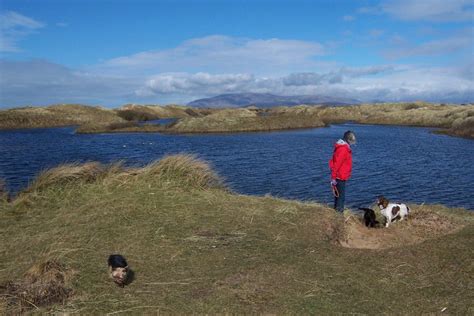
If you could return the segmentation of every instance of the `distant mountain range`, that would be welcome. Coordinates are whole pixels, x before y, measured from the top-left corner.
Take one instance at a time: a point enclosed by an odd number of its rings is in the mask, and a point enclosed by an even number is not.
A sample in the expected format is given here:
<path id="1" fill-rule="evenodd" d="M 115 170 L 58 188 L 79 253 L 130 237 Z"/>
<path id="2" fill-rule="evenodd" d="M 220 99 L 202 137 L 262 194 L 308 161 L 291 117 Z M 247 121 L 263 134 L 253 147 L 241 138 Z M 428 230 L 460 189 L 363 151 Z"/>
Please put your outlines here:
<path id="1" fill-rule="evenodd" d="M 238 93 L 234 94 L 224 94 L 209 98 L 198 99 L 188 103 L 187 106 L 212 108 L 223 107 L 241 107 L 256 106 L 261 108 L 265 108 L 277 106 L 294 106 L 303 104 L 310 105 L 332 105 L 336 106 L 341 105 L 359 104 L 360 100 L 338 97 L 334 97 L 310 95 L 280 96 L 265 93 Z"/>

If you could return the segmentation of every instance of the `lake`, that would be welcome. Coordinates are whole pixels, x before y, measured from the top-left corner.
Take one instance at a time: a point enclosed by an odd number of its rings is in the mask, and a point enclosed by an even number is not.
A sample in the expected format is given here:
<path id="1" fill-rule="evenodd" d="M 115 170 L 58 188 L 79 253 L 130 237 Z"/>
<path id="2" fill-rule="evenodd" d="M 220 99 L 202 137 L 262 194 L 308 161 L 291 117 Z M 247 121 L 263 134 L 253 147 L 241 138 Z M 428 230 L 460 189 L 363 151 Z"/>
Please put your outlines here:
<path id="1" fill-rule="evenodd" d="M 17 192 L 23 188 L 42 170 L 67 162 L 99 161 L 105 163 L 124 159 L 127 165 L 140 166 L 169 154 L 192 153 L 209 162 L 235 192 L 256 195 L 270 194 L 279 197 L 332 204 L 330 187 L 328 161 L 332 154 L 334 143 L 348 128 L 356 133 L 358 142 L 353 148 L 353 177 L 347 184 L 346 205 L 354 208 L 371 205 L 380 193 L 394 201 L 434 204 L 441 204 L 474 210 L 474 144 L 473 140 L 433 134 L 429 128 L 343 124 L 322 128 L 277 132 L 201 135 L 164 135 L 155 133 L 119 134 L 101 134 L 83 135 L 75 134 L 73 127 L 59 128 L 11 130 L 0 131 L 0 177 L 5 179 L 10 192 Z"/>

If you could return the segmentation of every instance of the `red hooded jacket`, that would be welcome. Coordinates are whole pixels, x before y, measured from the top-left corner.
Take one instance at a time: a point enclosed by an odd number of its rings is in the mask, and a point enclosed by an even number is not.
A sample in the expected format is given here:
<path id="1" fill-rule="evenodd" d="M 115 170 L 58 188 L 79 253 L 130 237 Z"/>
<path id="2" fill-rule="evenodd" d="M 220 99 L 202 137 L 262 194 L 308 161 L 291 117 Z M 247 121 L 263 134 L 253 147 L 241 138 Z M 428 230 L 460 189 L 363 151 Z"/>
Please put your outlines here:
<path id="1" fill-rule="evenodd" d="M 336 142 L 334 146 L 334 150 L 332 158 L 329 162 L 329 166 L 331 170 L 331 179 L 347 180 L 350 178 L 352 169 L 352 152 L 349 144 L 341 139 Z"/>

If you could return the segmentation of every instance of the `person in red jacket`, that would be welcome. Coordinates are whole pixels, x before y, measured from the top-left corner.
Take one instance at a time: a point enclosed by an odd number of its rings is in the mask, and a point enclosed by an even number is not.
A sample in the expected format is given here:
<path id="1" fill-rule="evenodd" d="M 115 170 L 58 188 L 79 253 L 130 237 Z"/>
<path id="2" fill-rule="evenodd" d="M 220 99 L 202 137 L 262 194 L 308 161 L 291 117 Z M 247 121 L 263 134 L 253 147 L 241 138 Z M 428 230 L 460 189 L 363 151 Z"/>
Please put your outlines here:
<path id="1" fill-rule="evenodd" d="M 340 139 L 335 143 L 333 155 L 329 162 L 329 166 L 331 171 L 331 185 L 332 185 L 335 198 L 334 205 L 335 210 L 342 213 L 344 210 L 346 181 L 350 179 L 352 168 L 352 151 L 350 145 L 355 144 L 356 140 L 355 134 L 351 131 L 346 131 L 342 139 Z"/>

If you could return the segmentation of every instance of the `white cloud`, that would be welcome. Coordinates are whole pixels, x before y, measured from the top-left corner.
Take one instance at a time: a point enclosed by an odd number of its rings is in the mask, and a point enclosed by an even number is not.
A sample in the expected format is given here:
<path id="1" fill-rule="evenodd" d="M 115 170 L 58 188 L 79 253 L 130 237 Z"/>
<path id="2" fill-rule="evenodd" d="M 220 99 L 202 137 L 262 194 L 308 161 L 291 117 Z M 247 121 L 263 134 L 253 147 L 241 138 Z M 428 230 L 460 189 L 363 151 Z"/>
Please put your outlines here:
<path id="1" fill-rule="evenodd" d="M 385 65 L 365 67 L 343 67 L 327 72 L 292 73 L 282 76 L 265 76 L 248 73 L 232 73 L 212 74 L 203 72 L 195 73 L 161 73 L 151 76 L 125 77 L 113 76 L 96 73 L 86 73 L 41 60 L 23 61 L 0 61 L 0 68 L 2 72 L 0 79 L 0 107 L 30 105 L 40 105 L 56 103 L 79 103 L 115 106 L 128 102 L 141 103 L 186 103 L 194 99 L 226 93 L 252 92 L 285 95 L 314 95 L 347 97 L 367 101 L 377 100 L 392 101 L 421 100 L 440 102 L 470 102 L 474 100 L 473 62 L 468 60 L 464 67 L 425 67 Z"/>
<path id="2" fill-rule="evenodd" d="M 0 52 L 15 52 L 20 51 L 18 44 L 19 41 L 26 36 L 32 33 L 36 30 L 45 26 L 44 24 L 33 19 L 25 16 L 13 11 L 6 11 L 0 13 Z"/>
<path id="3" fill-rule="evenodd" d="M 177 72 L 186 72 L 233 73 L 248 72 L 266 74 L 285 73 L 307 69 L 318 65 L 314 58 L 327 53 L 325 48 L 321 43 L 308 41 L 273 39 L 258 39 L 238 38 L 216 35 L 186 41 L 174 48 L 168 49 L 142 52 L 129 56 L 118 57 L 107 61 L 95 68 L 108 73 L 129 73 L 144 75 L 151 75 L 156 73 Z"/>
<path id="4" fill-rule="evenodd" d="M 295 73 L 280 77 L 259 77 L 248 74 L 229 74 L 213 75 L 205 73 L 192 74 L 186 73 L 160 75 L 148 80 L 144 86 L 136 91 L 137 96 L 146 97 L 151 99 L 166 96 L 179 98 L 185 96 L 196 98 L 206 97 L 224 93 L 254 92 L 259 93 L 270 93 L 284 95 L 318 95 L 339 96 L 359 99 L 363 101 L 381 100 L 390 101 L 424 100 L 438 102 L 465 102 L 474 100 L 474 89 L 472 81 L 469 77 L 472 73 L 462 68 L 419 68 L 407 66 L 399 66 L 384 65 L 369 67 L 352 68 L 345 67 L 326 73 Z"/>
<path id="5" fill-rule="evenodd" d="M 315 95 L 334 95 L 368 101 L 375 100 L 406 100 L 421 99 L 431 101 L 450 100 L 454 102 L 473 101 L 472 56 L 458 61 L 455 67 L 429 67 L 417 65 L 377 65 L 362 67 L 347 67 L 331 61 L 320 62 L 315 58 L 327 52 L 329 45 L 324 46 L 318 43 L 292 40 L 270 39 L 258 40 L 215 36 L 189 40 L 171 49 L 144 52 L 113 59 L 98 65 L 80 69 L 72 69 L 42 60 L 18 61 L 0 60 L 0 107 L 34 104 L 75 103 L 118 105 L 129 102 L 142 103 L 186 103 L 194 99 L 226 93 L 255 92 L 288 95 L 310 94 Z M 392 53 L 394 57 L 433 54 L 454 48 L 466 47 L 470 30 L 465 30 L 454 37 L 442 40 L 435 40 L 416 46 L 400 37 L 396 41 L 395 48 Z"/>
<path id="6" fill-rule="evenodd" d="M 254 76 L 249 74 L 227 74 L 213 75 L 201 72 L 196 74 L 178 73 L 173 73 L 161 74 L 147 80 L 146 85 L 135 92 L 139 96 L 145 96 L 169 94 L 193 94 L 200 93 L 208 95 L 239 91 L 243 89 L 247 89 L 255 80 Z"/>

